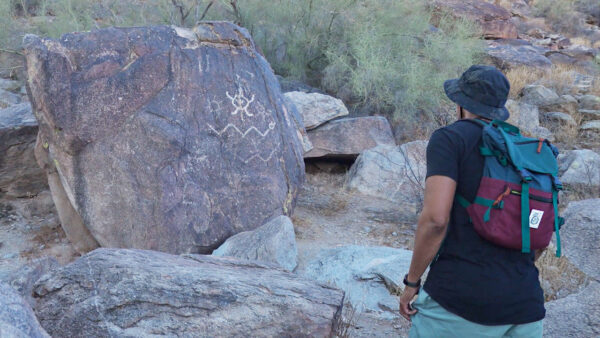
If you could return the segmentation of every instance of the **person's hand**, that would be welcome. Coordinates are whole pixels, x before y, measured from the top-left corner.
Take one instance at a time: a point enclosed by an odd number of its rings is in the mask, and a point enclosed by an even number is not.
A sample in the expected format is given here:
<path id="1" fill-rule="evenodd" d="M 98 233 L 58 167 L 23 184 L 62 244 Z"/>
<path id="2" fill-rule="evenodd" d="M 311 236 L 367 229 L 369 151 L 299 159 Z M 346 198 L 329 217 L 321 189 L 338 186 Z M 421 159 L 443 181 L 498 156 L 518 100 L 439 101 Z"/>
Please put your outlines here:
<path id="1" fill-rule="evenodd" d="M 401 315 L 409 321 L 411 321 L 410 315 L 411 316 L 417 313 L 417 310 L 411 307 L 411 303 L 414 299 L 418 292 L 419 288 L 415 288 L 407 286 L 405 286 L 399 302 L 399 311 Z"/>

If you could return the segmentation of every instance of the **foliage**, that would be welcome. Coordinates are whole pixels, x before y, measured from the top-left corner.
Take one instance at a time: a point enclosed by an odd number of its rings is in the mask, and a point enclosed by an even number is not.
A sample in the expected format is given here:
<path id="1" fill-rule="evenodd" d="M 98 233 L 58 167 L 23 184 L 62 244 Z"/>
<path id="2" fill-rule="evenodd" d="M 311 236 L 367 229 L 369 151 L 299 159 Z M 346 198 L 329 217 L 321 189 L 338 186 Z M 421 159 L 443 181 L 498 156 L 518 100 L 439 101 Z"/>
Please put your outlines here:
<path id="1" fill-rule="evenodd" d="M 276 72 L 281 75 L 303 81 L 344 99 L 352 108 L 364 110 L 370 113 L 386 113 L 402 119 L 435 110 L 446 101 L 442 88 L 443 80 L 457 76 L 470 65 L 476 62 L 483 49 L 478 30 L 472 23 L 438 14 L 434 21 L 425 0 L 158 0 L 34 0 L 36 7 L 27 11 L 18 10 L 20 0 L 2 0 L 3 7 L 10 1 L 10 8 L 0 14 L 0 22 L 9 22 L 5 27 L 18 20 L 28 22 L 14 40 L 19 42 L 24 33 L 33 33 L 56 38 L 67 32 L 90 30 L 110 26 L 132 26 L 156 24 L 173 24 L 190 27 L 202 19 L 230 20 L 247 28 Z M 1 43 L 7 43 L 7 37 L 0 36 Z M 435 20 L 437 27 L 430 26 Z"/>
<path id="2" fill-rule="evenodd" d="M 552 26 L 552 28 L 558 31 L 567 33 L 576 34 L 582 30 L 583 26 L 583 16 L 577 10 L 577 4 L 578 0 L 562 0 L 558 1 L 554 0 L 536 0 L 533 4 L 534 13 L 535 15 L 545 17 L 548 24 Z"/>

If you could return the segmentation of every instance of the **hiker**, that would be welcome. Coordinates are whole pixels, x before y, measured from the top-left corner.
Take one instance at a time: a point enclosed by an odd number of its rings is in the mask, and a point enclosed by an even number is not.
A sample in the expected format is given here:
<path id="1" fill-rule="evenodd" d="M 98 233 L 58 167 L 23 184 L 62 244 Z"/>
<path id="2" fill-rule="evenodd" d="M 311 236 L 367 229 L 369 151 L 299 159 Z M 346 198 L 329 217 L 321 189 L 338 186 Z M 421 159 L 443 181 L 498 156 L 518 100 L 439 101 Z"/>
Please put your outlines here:
<path id="1" fill-rule="evenodd" d="M 557 202 L 557 191 L 562 188 L 557 178 L 556 156 L 559 152 L 546 141 L 526 138 L 520 135 L 517 128 L 503 122 L 509 117 L 509 111 L 504 107 L 511 86 L 505 76 L 492 66 L 473 65 L 458 79 L 446 80 L 444 87 L 446 94 L 457 106 L 458 121 L 432 133 L 427 149 L 427 169 L 423 210 L 418 221 L 411 267 L 404 279 L 405 288 L 400 300 L 400 314 L 412 322 L 410 337 L 541 337 L 545 313 L 543 292 L 538 279 L 538 271 L 534 264 L 547 245 L 553 232 L 559 228 L 559 217 L 553 213 Z M 543 175 L 514 163 L 507 163 L 506 154 L 482 147 L 484 126 L 495 126 L 487 131 L 527 141 L 515 142 L 534 154 L 524 156 L 523 163 L 528 163 L 527 156 L 548 159 L 548 170 L 540 169 Z M 499 194 L 485 198 L 480 196 L 484 167 L 488 168 L 487 156 L 491 156 L 500 170 L 514 170 L 510 175 L 522 175 L 511 183 L 504 183 Z M 507 234 L 488 234 L 477 230 L 475 224 L 487 225 L 497 217 L 512 217 L 510 212 L 501 210 L 514 206 L 514 238 L 501 238 Z M 542 230 L 534 232 L 529 229 L 539 225 L 540 217 L 545 228 L 542 240 L 537 237 Z M 431 266 L 425 283 L 421 289 L 421 278 L 429 265 Z M 545 195 L 541 202 L 533 201 L 534 193 Z M 536 174 L 542 178 L 538 187 Z M 530 203 L 537 203 L 530 213 Z M 477 204 L 467 212 L 465 207 Z M 549 192 L 542 191 L 541 186 L 545 186 Z M 487 182 L 498 182 L 487 178 Z"/>

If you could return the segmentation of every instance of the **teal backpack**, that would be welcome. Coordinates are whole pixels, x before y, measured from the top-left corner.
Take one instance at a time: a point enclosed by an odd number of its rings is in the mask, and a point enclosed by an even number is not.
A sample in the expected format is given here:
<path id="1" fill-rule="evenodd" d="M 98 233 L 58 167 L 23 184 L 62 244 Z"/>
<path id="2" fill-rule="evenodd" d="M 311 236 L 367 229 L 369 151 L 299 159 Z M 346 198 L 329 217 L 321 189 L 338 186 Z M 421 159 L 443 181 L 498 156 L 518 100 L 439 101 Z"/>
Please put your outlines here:
<path id="1" fill-rule="evenodd" d="M 459 194 L 456 195 L 457 200 L 467 211 L 476 232 L 485 239 L 498 245 L 527 253 L 547 247 L 552 237 L 552 233 L 556 233 L 556 256 L 561 257 L 561 245 L 559 231 L 564 221 L 558 214 L 558 193 L 563 187 L 558 177 L 557 148 L 545 139 L 539 139 L 522 136 L 517 127 L 502 121 L 487 122 L 476 119 L 471 121 L 483 127 L 480 151 L 485 158 L 483 175 L 474 201 L 469 201 Z"/>

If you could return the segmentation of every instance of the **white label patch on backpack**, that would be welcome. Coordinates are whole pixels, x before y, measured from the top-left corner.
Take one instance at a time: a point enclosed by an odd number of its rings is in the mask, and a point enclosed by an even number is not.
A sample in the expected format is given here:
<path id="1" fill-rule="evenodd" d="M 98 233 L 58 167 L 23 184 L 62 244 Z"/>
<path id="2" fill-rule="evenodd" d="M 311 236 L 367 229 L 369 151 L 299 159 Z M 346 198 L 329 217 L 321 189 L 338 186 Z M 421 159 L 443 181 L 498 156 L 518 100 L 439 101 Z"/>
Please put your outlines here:
<path id="1" fill-rule="evenodd" d="M 541 222 L 542 217 L 544 213 L 543 211 L 532 209 L 529 218 L 529 227 L 532 228 L 537 229 L 539 226 Z"/>

